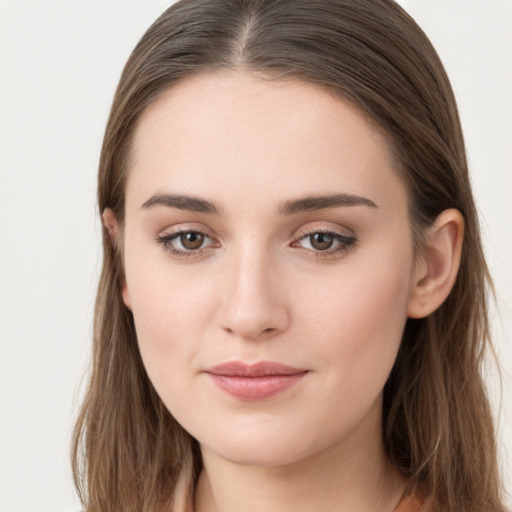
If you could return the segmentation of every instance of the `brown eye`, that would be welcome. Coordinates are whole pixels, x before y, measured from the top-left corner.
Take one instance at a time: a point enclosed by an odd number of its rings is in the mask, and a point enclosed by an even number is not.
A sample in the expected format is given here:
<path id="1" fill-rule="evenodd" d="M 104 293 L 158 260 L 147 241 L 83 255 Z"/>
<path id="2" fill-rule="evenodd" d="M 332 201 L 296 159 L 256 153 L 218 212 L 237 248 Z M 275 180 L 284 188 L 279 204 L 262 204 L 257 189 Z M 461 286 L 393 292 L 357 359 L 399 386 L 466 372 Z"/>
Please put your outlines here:
<path id="1" fill-rule="evenodd" d="M 180 232 L 156 236 L 156 242 L 161 245 L 168 252 L 176 256 L 189 257 L 200 255 L 202 251 L 211 248 L 218 247 L 218 243 L 206 234 L 200 231 L 180 231 Z"/>
<path id="2" fill-rule="evenodd" d="M 315 231 L 305 235 L 291 244 L 292 247 L 299 247 L 313 253 L 318 257 L 334 258 L 338 256 L 340 257 L 351 249 L 355 247 L 356 241 L 355 236 L 341 234 L 333 231 Z"/>
<path id="3" fill-rule="evenodd" d="M 319 251 L 326 250 L 331 248 L 335 240 L 334 235 L 330 233 L 320 233 L 322 232 L 309 235 L 309 239 L 311 247 Z"/>
<path id="4" fill-rule="evenodd" d="M 186 233 L 182 233 L 179 238 L 181 244 L 184 249 L 189 250 L 196 250 L 200 248 L 203 244 L 205 240 L 205 235 L 201 233 L 197 232 L 188 232 Z"/>

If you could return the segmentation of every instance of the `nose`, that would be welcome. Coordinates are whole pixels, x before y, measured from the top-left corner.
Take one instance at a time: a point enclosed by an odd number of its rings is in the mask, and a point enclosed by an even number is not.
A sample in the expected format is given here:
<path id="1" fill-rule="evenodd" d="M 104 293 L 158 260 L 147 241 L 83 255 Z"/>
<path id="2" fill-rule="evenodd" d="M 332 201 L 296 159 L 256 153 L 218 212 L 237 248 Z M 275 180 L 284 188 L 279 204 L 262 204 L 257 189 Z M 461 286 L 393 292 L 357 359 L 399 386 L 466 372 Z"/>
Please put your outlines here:
<path id="1" fill-rule="evenodd" d="M 286 303 L 287 290 L 276 264 L 273 263 L 268 255 L 257 255 L 253 253 L 249 255 L 240 254 L 232 264 L 226 270 L 228 286 L 223 286 L 224 292 L 220 313 L 220 322 L 223 329 L 232 335 L 248 340 L 259 340 L 271 338 L 287 329 L 290 321 L 289 309 Z"/>

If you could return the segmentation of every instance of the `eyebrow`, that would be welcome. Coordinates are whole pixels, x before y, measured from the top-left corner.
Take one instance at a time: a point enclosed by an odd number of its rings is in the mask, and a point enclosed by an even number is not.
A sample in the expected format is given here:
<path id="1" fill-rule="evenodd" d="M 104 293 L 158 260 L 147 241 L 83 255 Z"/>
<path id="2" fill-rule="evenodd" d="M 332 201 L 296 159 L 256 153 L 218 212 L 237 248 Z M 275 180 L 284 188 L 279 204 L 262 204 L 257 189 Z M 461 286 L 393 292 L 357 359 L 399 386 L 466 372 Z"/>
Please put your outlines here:
<path id="1" fill-rule="evenodd" d="M 373 208 L 377 208 L 376 203 L 369 199 L 358 195 L 340 193 L 336 194 L 315 196 L 310 196 L 285 202 L 280 206 L 279 210 L 281 214 L 288 215 L 331 208 L 351 206 L 365 206 Z M 151 196 L 141 207 L 143 209 L 149 209 L 158 206 L 162 206 L 199 213 L 220 215 L 222 208 L 213 202 L 195 196 L 158 193 Z"/>
<path id="2" fill-rule="evenodd" d="M 186 195 L 178 195 L 161 193 L 157 193 L 152 196 L 142 204 L 142 209 L 148 209 L 157 206 L 163 206 L 200 213 L 211 214 L 221 214 L 221 208 L 214 203 L 198 197 Z"/>
<path id="3" fill-rule="evenodd" d="M 285 202 L 280 208 L 280 212 L 284 214 L 293 214 L 324 209 L 348 206 L 365 206 L 373 208 L 377 208 L 377 204 L 367 198 L 357 195 L 340 193 L 340 194 L 323 195 L 306 197 L 299 199 Z"/>

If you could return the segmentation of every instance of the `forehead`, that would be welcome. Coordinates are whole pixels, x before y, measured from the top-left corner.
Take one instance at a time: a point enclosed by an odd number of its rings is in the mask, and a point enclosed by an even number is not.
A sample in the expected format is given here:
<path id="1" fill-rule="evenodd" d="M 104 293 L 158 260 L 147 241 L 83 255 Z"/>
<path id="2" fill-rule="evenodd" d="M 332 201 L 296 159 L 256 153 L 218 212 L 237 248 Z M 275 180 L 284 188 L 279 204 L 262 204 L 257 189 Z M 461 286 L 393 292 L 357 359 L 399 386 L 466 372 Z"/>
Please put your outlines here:
<path id="1" fill-rule="evenodd" d="M 148 195 L 161 188 L 189 194 L 191 185 L 197 195 L 216 195 L 219 202 L 232 197 L 231 192 L 241 187 L 252 191 L 265 190 L 268 198 L 281 195 L 300 196 L 305 192 L 323 194 L 334 186 L 348 193 L 379 196 L 384 186 L 401 187 L 396 164 L 385 136 L 349 103 L 316 86 L 296 81 L 269 80 L 244 73 L 202 75 L 190 78 L 167 90 L 145 110 L 138 122 L 133 143 L 128 182 L 128 196 L 135 189 Z"/>

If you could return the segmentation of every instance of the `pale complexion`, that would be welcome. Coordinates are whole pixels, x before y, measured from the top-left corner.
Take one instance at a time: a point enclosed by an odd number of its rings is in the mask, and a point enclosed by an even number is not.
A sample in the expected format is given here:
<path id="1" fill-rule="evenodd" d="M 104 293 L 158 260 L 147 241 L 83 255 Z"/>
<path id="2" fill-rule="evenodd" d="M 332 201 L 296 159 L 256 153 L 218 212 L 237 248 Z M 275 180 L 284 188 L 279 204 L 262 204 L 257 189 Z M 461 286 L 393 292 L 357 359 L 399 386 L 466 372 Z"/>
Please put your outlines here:
<path id="1" fill-rule="evenodd" d="M 408 211 L 408 197 L 385 138 L 347 103 L 316 87 L 296 82 L 265 81 L 243 73 L 198 76 L 175 86 L 146 109 L 137 127 L 126 193 L 126 210 L 122 236 L 111 210 L 105 210 L 104 221 L 123 244 L 125 268 L 124 302 L 133 312 L 142 357 L 153 385 L 172 414 L 200 444 L 205 464 L 196 493 L 196 512 L 287 511 L 392 511 L 406 485 L 386 459 L 381 438 L 382 391 L 394 362 L 407 316 L 426 316 L 441 304 L 453 285 L 460 255 L 463 223 L 458 211 L 444 211 L 426 235 L 430 247 L 426 257 L 415 257 Z M 264 399 L 241 399 L 216 386 L 205 370 L 229 361 L 283 363 L 306 373 L 291 387 Z"/>

